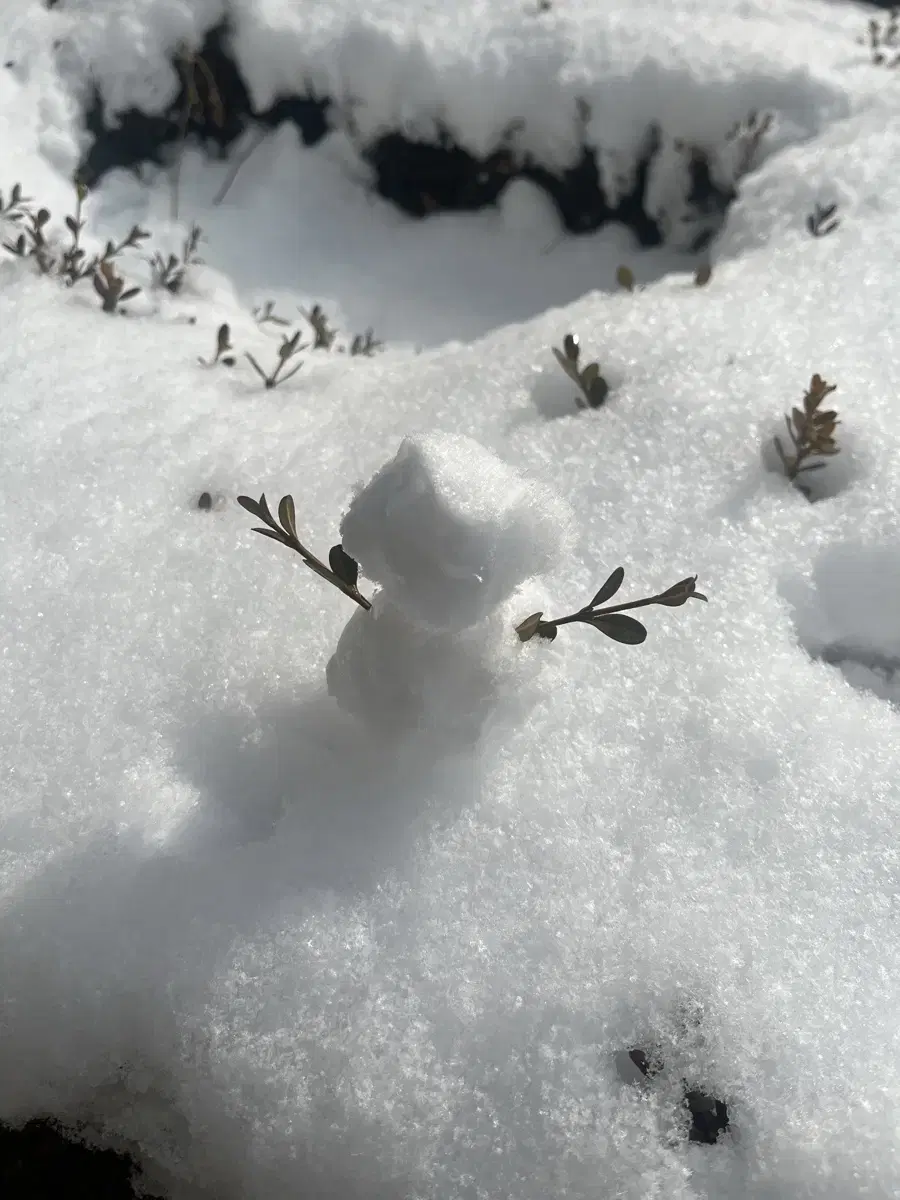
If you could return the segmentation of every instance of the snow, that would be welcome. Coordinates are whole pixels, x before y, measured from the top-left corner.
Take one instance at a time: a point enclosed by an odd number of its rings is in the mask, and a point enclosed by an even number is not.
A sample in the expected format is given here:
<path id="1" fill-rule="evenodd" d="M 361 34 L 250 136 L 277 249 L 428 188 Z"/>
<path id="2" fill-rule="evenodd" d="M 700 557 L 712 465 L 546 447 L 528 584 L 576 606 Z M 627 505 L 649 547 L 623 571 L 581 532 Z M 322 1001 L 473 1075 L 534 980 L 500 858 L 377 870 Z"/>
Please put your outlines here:
<path id="1" fill-rule="evenodd" d="M 809 9 L 802 0 L 781 5 L 776 16 L 765 3 L 722 0 L 710 22 L 708 0 L 685 0 L 675 9 L 663 0 L 650 0 L 634 14 L 612 0 L 595 0 L 588 4 L 556 0 L 548 14 L 521 0 L 470 0 L 449 10 L 438 0 L 411 5 L 402 0 L 376 0 L 362 7 L 352 0 L 317 6 L 274 0 L 135 0 L 68 0 L 56 19 L 66 77 L 82 88 L 87 77 L 99 84 L 110 114 L 134 105 L 151 112 L 173 99 L 178 82 L 166 58 L 179 43 L 200 44 L 203 33 L 228 13 L 233 26 L 236 58 L 259 110 L 305 81 L 314 93 L 352 103 L 354 119 L 362 140 L 399 127 L 427 136 L 440 120 L 473 152 L 487 153 L 514 121 L 526 124 L 524 149 L 562 165 L 576 152 L 574 105 L 579 97 L 591 105 L 591 142 L 626 152 L 635 149 L 652 119 L 674 136 L 690 132 L 702 140 L 719 137 L 749 111 L 776 105 L 786 121 L 808 136 L 847 107 L 848 89 L 833 60 L 848 57 L 845 40 L 846 14 L 821 9 L 814 30 L 821 55 L 809 56 Z M 754 37 L 747 39 L 747 19 L 753 20 Z"/>
<path id="2" fill-rule="evenodd" d="M 125 316 L 104 316 L 88 282 L 68 290 L 5 253 L 0 264 L 2 840 L 0 844 L 0 1120 L 19 1122 L 45 1112 L 88 1127 L 108 1145 L 130 1145 L 171 1200 L 314 1197 L 743 1200 L 896 1196 L 900 1183 L 898 755 L 900 369 L 890 341 L 896 313 L 898 84 L 855 44 L 866 10 L 813 3 L 564 4 L 543 24 L 504 2 L 472 6 L 469 20 L 386 3 L 312 7 L 304 49 L 326 73 L 365 50 L 372 123 L 393 119 L 378 80 L 394 80 L 419 118 L 440 93 L 473 141 L 505 119 L 552 41 L 561 63 L 535 84 L 536 134 L 564 154 L 562 79 L 588 77 L 625 131 L 649 77 L 676 133 L 693 120 L 725 124 L 752 104 L 779 110 L 779 133 L 730 214 L 705 288 L 671 252 L 640 255 L 621 231 L 565 241 L 521 188 L 505 212 L 407 222 L 348 179 L 340 136 L 304 152 L 287 129 L 266 143 L 221 207 L 208 207 L 226 168 L 187 156 L 181 211 L 210 237 L 180 296 L 152 290 L 142 252 L 122 255 L 121 274 L 144 289 Z M 74 201 L 67 175 L 79 153 L 71 64 L 89 62 L 123 98 L 162 95 L 164 46 L 202 29 L 218 7 L 148 0 L 116 9 L 86 0 L 51 11 L 10 2 L 1 40 L 0 169 L 4 200 L 15 182 L 51 210 L 55 237 Z M 653 594 L 695 572 L 710 604 L 646 608 L 647 643 L 624 647 L 579 624 L 522 644 L 513 627 L 532 612 L 573 613 L 622 564 L 624 602 Z M 781 476 L 764 448 L 817 371 L 835 384 L 842 454 L 820 474 L 823 499 L 812 505 Z M 299 329 L 297 308 L 318 300 L 346 334 L 373 325 L 388 347 L 371 359 L 307 349 L 292 380 L 266 391 L 242 355 L 274 364 L 283 330 L 256 324 L 250 307 L 266 297 Z M 299 537 L 321 557 L 344 536 L 375 607 L 370 614 L 253 528 L 236 495 L 294 496 Z M 163 175 L 144 183 L 111 176 L 87 204 L 90 248 L 142 221 L 157 248 L 179 243 Z M 300 9 L 239 6 L 236 52 L 279 87 L 291 62 Z M 550 351 L 571 331 L 611 384 L 605 406 L 582 412 Z M 681 1079 L 727 1102 L 730 1125 L 714 1147 L 686 1141 Z M 653 1045 L 667 1070 L 646 1085 L 620 1079 L 621 1052 Z M 410 529 L 377 492 L 412 464 L 417 520 Z M 840 201 L 840 229 L 814 240 L 803 225 L 815 202 Z M 229 323 L 237 365 L 206 368 L 221 323 Z M 627 259 L 644 290 L 616 291 L 615 266 Z M 64 29 L 79 46 L 60 64 L 50 46 Z"/>
<path id="3" fill-rule="evenodd" d="M 355 496 L 341 524 L 342 544 L 348 553 L 358 559 L 366 575 L 381 586 L 382 594 L 416 625 L 441 632 L 456 632 L 482 621 L 527 578 L 546 573 L 559 563 L 570 537 L 575 515 L 547 489 L 526 481 L 469 438 L 441 436 L 405 440 L 395 457 Z"/>

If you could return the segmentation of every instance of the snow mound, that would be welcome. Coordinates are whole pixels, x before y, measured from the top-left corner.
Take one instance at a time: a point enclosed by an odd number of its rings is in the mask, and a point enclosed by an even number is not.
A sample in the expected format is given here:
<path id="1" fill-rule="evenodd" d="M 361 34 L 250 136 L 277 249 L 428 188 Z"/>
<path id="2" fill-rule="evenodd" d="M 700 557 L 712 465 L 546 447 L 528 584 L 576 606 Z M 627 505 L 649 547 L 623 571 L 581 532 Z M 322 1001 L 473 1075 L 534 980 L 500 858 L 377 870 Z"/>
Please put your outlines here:
<path id="1" fill-rule="evenodd" d="M 547 572 L 559 561 L 571 541 L 574 518 L 570 509 L 542 485 L 528 481 L 470 439 L 443 435 L 406 439 L 397 454 L 354 499 L 340 526 L 344 549 L 359 561 L 365 574 L 380 585 L 386 598 L 414 623 L 436 632 L 456 632 L 483 620 L 527 578 Z"/>
<path id="2" fill-rule="evenodd" d="M 343 709 L 377 731 L 397 736 L 413 731 L 431 736 L 438 747 L 454 749 L 473 744 L 489 724 L 511 724 L 519 721 L 550 685 L 547 654 L 522 654 L 521 643 L 514 633 L 515 624 L 541 603 L 540 594 L 531 589 L 511 605 L 505 605 L 477 628 L 463 634 L 435 633 L 412 623 L 393 606 L 377 598 L 373 613 L 355 613 L 342 634 L 327 667 L 328 690 Z"/>

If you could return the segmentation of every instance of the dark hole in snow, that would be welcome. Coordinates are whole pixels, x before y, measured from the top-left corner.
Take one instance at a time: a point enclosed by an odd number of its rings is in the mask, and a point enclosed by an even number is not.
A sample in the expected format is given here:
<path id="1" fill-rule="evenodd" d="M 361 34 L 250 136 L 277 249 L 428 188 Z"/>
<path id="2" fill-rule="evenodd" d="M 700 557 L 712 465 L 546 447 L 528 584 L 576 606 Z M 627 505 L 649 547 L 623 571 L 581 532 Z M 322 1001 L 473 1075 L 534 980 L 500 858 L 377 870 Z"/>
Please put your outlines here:
<path id="1" fill-rule="evenodd" d="M 33 1119 L 19 1129 L 0 1124 L 0 1195 L 5 1200 L 133 1200 L 140 1194 L 133 1185 L 140 1171 L 128 1155 L 92 1148 L 78 1139 L 76 1134 L 65 1131 L 52 1119 Z"/>
<path id="2" fill-rule="evenodd" d="M 666 240 L 657 218 L 646 208 L 650 169 L 662 145 L 658 129 L 650 125 L 645 145 L 626 182 L 616 181 L 615 191 L 603 178 L 596 149 L 584 144 L 574 165 L 559 172 L 515 151 L 512 137 L 481 159 L 459 144 L 446 128 L 440 129 L 434 142 L 419 141 L 399 131 L 389 131 L 359 150 L 373 172 L 375 192 L 407 214 L 419 218 L 443 211 L 477 211 L 496 204 L 508 182 L 521 178 L 540 188 L 552 201 L 566 233 L 589 234 L 614 221 L 630 228 L 641 247 L 656 247 Z M 80 178 L 91 187 L 113 169 L 139 170 L 144 164 L 165 165 L 183 138 L 222 159 L 240 136 L 253 126 L 272 130 L 287 122 L 294 123 L 307 147 L 320 142 L 330 130 L 331 99 L 307 92 L 282 96 L 265 111 L 254 110 L 248 89 L 231 53 L 229 25 L 223 21 L 207 34 L 197 55 L 204 65 L 192 73 L 199 103 L 189 105 L 185 82 L 167 110 L 152 116 L 132 107 L 107 120 L 102 94 L 96 90 L 85 114 L 85 123 L 94 140 L 79 169 Z M 685 199 L 687 211 L 679 237 L 684 248 L 696 252 L 706 249 L 721 228 L 736 190 L 714 181 L 707 156 L 695 149 L 687 166 Z M 186 68 L 173 59 L 173 68 L 184 82 Z"/>
<path id="3" fill-rule="evenodd" d="M 193 72 L 193 83 L 197 93 L 197 103 L 188 107 L 185 68 L 173 60 L 173 68 L 183 82 L 178 94 L 164 114 L 150 115 L 134 108 L 118 113 L 107 123 L 101 91 L 95 90 L 84 120 L 95 140 L 79 168 L 79 178 L 91 188 L 108 172 L 117 168 L 136 169 L 148 163 L 162 166 L 168 154 L 184 135 L 189 142 L 201 144 L 209 153 L 224 159 L 230 146 L 254 123 L 272 129 L 289 120 L 297 126 L 304 144 L 311 145 L 325 137 L 329 102 L 306 94 L 279 98 L 268 110 L 254 111 L 248 89 L 229 49 L 230 30 L 226 22 L 209 31 L 197 53 L 206 69 Z M 214 83 L 216 95 L 211 94 L 210 78 Z M 186 106 L 191 109 L 184 127 Z"/>
<path id="4" fill-rule="evenodd" d="M 692 1123 L 688 1136 L 690 1142 L 712 1145 L 716 1143 L 720 1134 L 728 1129 L 729 1123 L 726 1104 L 698 1090 L 688 1090 L 685 1094 L 685 1103 L 692 1116 Z"/>
<path id="5" fill-rule="evenodd" d="M 201 510 L 210 510 L 212 507 L 212 495 L 208 492 L 202 492 L 197 502 L 197 507 Z"/>
<path id="6" fill-rule="evenodd" d="M 693 1143 L 715 1145 L 721 1133 L 730 1128 L 726 1103 L 699 1089 L 692 1088 L 684 1081 L 684 1103 L 691 1115 L 691 1124 L 688 1134 L 688 1140 Z M 638 1047 L 627 1051 L 627 1060 L 649 1082 L 664 1069 L 664 1064 L 656 1057 Z M 622 1072 L 620 1066 L 620 1072 L 627 1083 L 633 1080 Z"/>
<path id="7" fill-rule="evenodd" d="M 517 171 L 511 153 L 500 150 L 482 160 L 455 144 L 447 131 L 442 131 L 436 144 L 413 141 L 398 133 L 387 134 L 365 150 L 363 156 L 375 172 L 375 188 L 379 195 L 391 201 L 409 215 L 421 217 L 436 211 L 474 211 L 495 204 L 505 186 Z"/>

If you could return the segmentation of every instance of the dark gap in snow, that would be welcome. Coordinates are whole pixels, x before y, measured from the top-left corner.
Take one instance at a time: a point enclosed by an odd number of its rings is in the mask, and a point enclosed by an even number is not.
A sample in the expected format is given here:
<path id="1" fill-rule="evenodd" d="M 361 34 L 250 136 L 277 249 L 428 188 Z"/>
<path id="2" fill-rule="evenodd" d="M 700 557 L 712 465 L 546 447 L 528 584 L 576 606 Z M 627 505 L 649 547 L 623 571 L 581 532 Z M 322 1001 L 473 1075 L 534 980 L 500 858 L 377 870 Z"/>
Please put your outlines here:
<path id="1" fill-rule="evenodd" d="M 730 1128 L 726 1103 L 708 1095 L 700 1090 L 694 1089 L 685 1091 L 685 1103 L 692 1117 L 692 1122 L 688 1137 L 690 1142 L 711 1145 L 716 1144 L 720 1134 Z"/>
<path id="2" fill-rule="evenodd" d="M 362 153 L 375 174 L 377 193 L 411 216 L 423 217 L 437 211 L 476 211 L 496 203 L 508 182 L 518 173 L 515 161 L 509 151 L 499 149 L 484 159 L 477 158 L 455 143 L 448 131 L 442 129 L 435 144 L 410 140 L 400 133 L 387 133 Z"/>
<path id="3" fill-rule="evenodd" d="M 78 1139 L 77 1133 L 65 1130 L 50 1118 L 32 1120 L 18 1129 L 0 1123 L 0 1194 L 4 1200 L 134 1200 L 141 1194 L 145 1200 L 155 1200 L 136 1190 L 134 1183 L 141 1172 L 130 1156 L 112 1151 L 95 1149 Z"/>
<path id="4" fill-rule="evenodd" d="M 619 179 L 614 202 L 609 180 L 603 178 L 598 149 L 584 143 L 573 166 L 557 171 L 529 156 L 515 153 L 511 134 L 483 158 L 461 146 L 448 129 L 440 128 L 433 142 L 418 140 L 398 130 L 388 131 L 359 148 L 360 157 L 371 167 L 375 192 L 411 217 L 424 218 L 438 212 L 478 211 L 495 205 L 511 180 L 524 179 L 542 190 L 554 204 L 562 227 L 569 234 L 589 234 L 612 222 L 629 227 L 641 247 L 659 246 L 667 239 L 656 215 L 647 208 L 652 166 L 663 147 L 659 130 L 651 125 L 624 192 Z M 183 138 L 218 158 L 226 158 L 231 147 L 250 128 L 274 129 L 286 122 L 294 123 L 307 147 L 320 142 L 337 124 L 329 119 L 335 108 L 332 99 L 307 92 L 281 96 L 265 111 L 255 111 L 248 89 L 230 49 L 231 30 L 225 21 L 208 32 L 197 55 L 206 68 L 193 72 L 198 103 L 190 104 L 185 82 L 167 110 L 153 116 L 131 107 L 108 121 L 101 92 L 95 92 L 85 114 L 86 127 L 95 140 L 80 166 L 79 176 L 91 188 L 113 169 L 137 170 L 145 164 L 164 165 Z M 693 148 L 685 163 L 684 214 L 679 220 L 678 243 L 694 253 L 705 249 L 720 230 L 737 191 L 730 185 L 715 182 L 706 152 Z M 173 67 L 184 81 L 185 69 L 173 59 Z"/>
<path id="5" fill-rule="evenodd" d="M 184 70 L 173 60 L 173 67 L 183 84 L 170 106 L 161 114 L 149 115 L 133 107 L 117 114 L 111 123 L 107 123 L 102 92 L 95 89 L 85 116 L 86 127 L 95 140 L 79 168 L 79 178 L 91 188 L 108 172 L 117 168 L 136 169 L 146 164 L 162 165 L 183 136 L 193 144 L 200 143 L 208 153 L 223 159 L 236 140 L 254 124 L 273 129 L 289 121 L 297 127 L 304 145 L 314 145 L 328 133 L 327 114 L 330 102 L 308 94 L 280 97 L 268 110 L 255 111 L 246 84 L 228 48 L 231 31 L 227 23 L 221 23 L 208 32 L 197 54 L 207 69 L 193 72 L 197 103 L 190 104 Z M 216 95 L 212 95 L 209 80 L 214 81 Z"/>
<path id="6" fill-rule="evenodd" d="M 690 185 L 686 198 L 688 205 L 696 212 L 710 218 L 710 224 L 699 232 L 691 242 L 690 248 L 693 253 L 701 253 L 714 238 L 716 229 L 723 224 L 729 207 L 738 198 L 737 188 L 718 185 L 712 176 L 710 160 L 707 154 L 698 148 L 693 148 L 690 154 L 688 168 Z"/>
<path id="7" fill-rule="evenodd" d="M 720 1135 L 728 1130 L 730 1125 L 726 1103 L 709 1094 L 702 1089 L 691 1087 L 687 1080 L 682 1080 L 683 1102 L 691 1116 L 691 1124 L 688 1130 L 688 1140 L 693 1143 L 711 1145 L 716 1144 Z M 649 1053 L 641 1048 L 635 1048 L 616 1056 L 617 1069 L 622 1080 L 627 1083 L 651 1083 L 655 1077 L 666 1071 L 665 1064 L 656 1052 Z"/>

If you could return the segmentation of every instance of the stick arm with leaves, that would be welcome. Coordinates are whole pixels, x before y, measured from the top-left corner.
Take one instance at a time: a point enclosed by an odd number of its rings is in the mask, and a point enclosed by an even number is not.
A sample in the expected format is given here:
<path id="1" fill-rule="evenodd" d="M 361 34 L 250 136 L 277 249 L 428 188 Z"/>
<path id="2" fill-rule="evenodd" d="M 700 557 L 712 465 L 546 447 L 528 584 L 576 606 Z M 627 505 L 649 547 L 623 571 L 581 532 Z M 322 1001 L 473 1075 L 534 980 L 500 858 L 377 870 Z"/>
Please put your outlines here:
<path id="1" fill-rule="evenodd" d="M 620 567 L 613 572 L 587 605 L 572 614 L 545 620 L 543 612 L 532 614 L 515 628 L 522 643 L 536 636 L 553 641 L 562 626 L 577 623 L 590 625 L 613 640 L 630 645 L 638 645 L 646 640 L 647 630 L 641 622 L 623 614 L 627 611 L 654 605 L 681 607 L 690 599 L 706 601 L 707 597 L 696 590 L 696 575 L 683 579 L 661 593 L 632 601 L 601 607 L 619 591 L 624 580 L 624 568 Z M 290 495 L 283 496 L 278 506 L 278 521 L 272 514 L 263 493 L 258 501 L 243 495 L 238 497 L 238 504 L 264 524 L 254 531 L 283 545 L 297 553 L 306 565 L 366 611 L 372 610 L 372 603 L 358 589 L 359 564 L 338 544 L 331 548 L 327 566 L 300 541 L 297 532 L 294 500 Z"/>
<path id="2" fill-rule="evenodd" d="M 246 496 L 238 496 L 238 503 L 266 526 L 253 529 L 258 533 L 278 542 L 299 554 L 306 565 L 365 610 L 371 610 L 372 604 L 358 589 L 359 565 L 343 549 L 340 544 L 333 546 L 329 554 L 329 566 L 327 566 L 301 543 L 297 535 L 294 499 L 289 495 L 282 497 L 278 507 L 278 521 L 273 517 L 263 493 L 258 502 Z"/>

